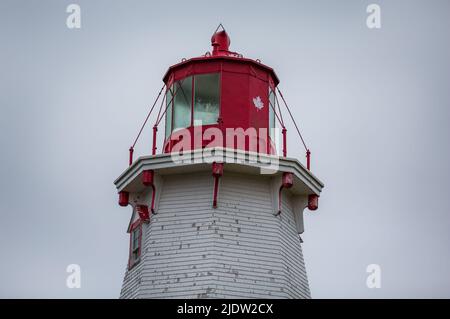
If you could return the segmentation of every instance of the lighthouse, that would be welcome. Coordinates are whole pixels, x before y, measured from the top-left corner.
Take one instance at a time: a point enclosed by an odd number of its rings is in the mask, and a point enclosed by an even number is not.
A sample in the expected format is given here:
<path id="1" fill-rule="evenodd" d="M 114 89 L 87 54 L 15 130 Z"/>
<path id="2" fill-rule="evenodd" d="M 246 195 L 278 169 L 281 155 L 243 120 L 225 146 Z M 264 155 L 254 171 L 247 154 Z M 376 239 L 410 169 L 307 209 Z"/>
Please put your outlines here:
<path id="1" fill-rule="evenodd" d="M 302 250 L 303 214 L 317 209 L 323 184 L 311 171 L 310 153 L 295 122 L 293 131 L 298 134 L 298 144 L 291 147 L 305 146 L 307 156 L 305 166 L 299 159 L 287 157 L 287 119 L 294 119 L 287 103 L 279 88 L 279 80 L 273 69 L 261 62 L 230 50 L 230 37 L 221 25 L 211 37 L 211 50 L 198 57 L 187 59 L 169 67 L 163 78 L 163 86 L 129 152 L 128 159 L 129 165 L 115 181 L 120 205 L 129 208 L 130 220 L 127 230 L 130 236 L 128 258 L 120 298 L 311 298 Z M 136 157 L 135 144 L 152 114 L 157 114 L 152 130 L 153 143 L 142 156 Z M 163 134 L 163 144 L 157 145 L 157 134 Z"/>

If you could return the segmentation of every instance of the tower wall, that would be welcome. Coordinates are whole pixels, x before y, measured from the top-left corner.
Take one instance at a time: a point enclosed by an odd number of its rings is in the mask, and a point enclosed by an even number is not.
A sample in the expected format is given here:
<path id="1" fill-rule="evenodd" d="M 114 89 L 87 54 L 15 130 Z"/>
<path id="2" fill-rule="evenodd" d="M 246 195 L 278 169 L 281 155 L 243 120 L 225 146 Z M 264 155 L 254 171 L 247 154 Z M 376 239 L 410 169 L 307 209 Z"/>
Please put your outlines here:
<path id="1" fill-rule="evenodd" d="M 274 203 L 270 185 L 271 181 L 269 175 L 250 175 L 227 173 L 220 179 L 220 187 L 218 209 L 211 208 L 213 181 L 210 173 L 204 172 L 164 176 L 156 215 L 152 215 L 150 223 L 143 225 L 143 247 L 141 261 L 130 270 L 126 271 L 120 298 L 309 298 L 310 294 L 300 242 L 295 223 L 291 199 L 287 192 L 283 192 L 281 216 L 274 216 Z"/>

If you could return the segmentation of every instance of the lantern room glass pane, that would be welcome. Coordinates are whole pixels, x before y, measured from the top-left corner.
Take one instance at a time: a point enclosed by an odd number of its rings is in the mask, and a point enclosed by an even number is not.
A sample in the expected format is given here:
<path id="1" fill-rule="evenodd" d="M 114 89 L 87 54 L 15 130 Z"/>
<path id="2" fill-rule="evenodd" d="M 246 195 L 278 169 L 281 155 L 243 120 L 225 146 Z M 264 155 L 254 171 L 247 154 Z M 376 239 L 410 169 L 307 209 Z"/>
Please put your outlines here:
<path id="1" fill-rule="evenodd" d="M 173 102 L 172 98 L 173 94 L 173 85 L 167 90 L 166 97 L 166 106 L 167 108 L 166 113 L 165 132 L 165 136 L 166 138 L 171 134 L 172 130 L 172 110 Z"/>
<path id="2" fill-rule="evenodd" d="M 192 77 L 188 77 L 175 83 L 174 88 L 174 92 L 175 96 L 174 100 L 173 117 L 173 130 L 181 129 L 190 126 L 191 120 L 192 82 Z"/>
<path id="3" fill-rule="evenodd" d="M 220 82 L 219 73 L 196 75 L 194 87 L 195 87 L 194 104 L 194 121 L 202 121 L 202 125 L 216 124 L 219 116 L 220 93 L 219 80 Z"/>

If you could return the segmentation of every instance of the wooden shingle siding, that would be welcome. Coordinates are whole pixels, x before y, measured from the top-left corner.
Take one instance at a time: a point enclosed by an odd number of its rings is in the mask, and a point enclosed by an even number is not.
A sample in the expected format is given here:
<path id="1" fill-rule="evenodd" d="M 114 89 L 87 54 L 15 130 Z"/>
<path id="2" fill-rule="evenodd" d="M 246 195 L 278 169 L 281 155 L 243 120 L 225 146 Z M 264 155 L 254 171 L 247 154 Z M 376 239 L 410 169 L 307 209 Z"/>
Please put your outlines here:
<path id="1" fill-rule="evenodd" d="M 126 274 L 121 294 L 123 298 L 310 298 L 310 293 L 299 238 L 297 233 L 289 196 L 283 192 L 282 204 L 283 210 L 281 216 L 275 216 L 270 191 L 270 176 L 260 175 L 242 175 L 225 172 L 220 182 L 217 210 L 212 208 L 213 179 L 210 173 L 205 173 L 165 176 L 159 204 L 158 214 L 151 217 L 151 222 L 145 229 L 143 250 L 140 263 Z"/>
<path id="2" fill-rule="evenodd" d="M 141 285 L 141 273 L 142 263 L 140 263 L 128 271 L 128 266 L 125 273 L 124 280 L 120 294 L 120 298 L 125 299 L 135 299 L 139 297 L 139 292 Z"/>

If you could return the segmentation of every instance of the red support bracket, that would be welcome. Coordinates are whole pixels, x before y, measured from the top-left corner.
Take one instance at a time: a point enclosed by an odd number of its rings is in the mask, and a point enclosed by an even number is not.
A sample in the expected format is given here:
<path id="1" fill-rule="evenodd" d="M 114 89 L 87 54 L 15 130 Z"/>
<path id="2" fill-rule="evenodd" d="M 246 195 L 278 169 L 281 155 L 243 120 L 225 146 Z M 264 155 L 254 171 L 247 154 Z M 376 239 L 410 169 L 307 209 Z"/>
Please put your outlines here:
<path id="1" fill-rule="evenodd" d="M 281 214 L 282 202 L 282 191 L 284 188 L 288 189 L 292 187 L 293 185 L 293 180 L 294 178 L 293 173 L 283 172 L 282 179 L 282 183 L 279 189 L 278 200 L 278 211 L 277 215 Z"/>
<path id="2" fill-rule="evenodd" d="M 215 208 L 217 208 L 217 202 L 219 177 L 223 176 L 223 168 L 224 164 L 223 163 L 219 163 L 213 162 L 212 167 L 212 175 L 214 178 L 214 184 L 213 199 L 213 203 L 212 207 Z"/>
<path id="3" fill-rule="evenodd" d="M 136 209 L 142 222 L 149 222 L 150 220 L 150 216 L 149 212 L 148 207 L 147 205 L 138 205 L 137 204 Z"/>
<path id="4" fill-rule="evenodd" d="M 149 186 L 152 187 L 152 196 L 150 210 L 153 215 L 155 212 L 155 198 L 156 188 L 154 178 L 154 170 L 144 170 L 143 173 L 142 178 L 142 182 L 145 186 Z"/>

